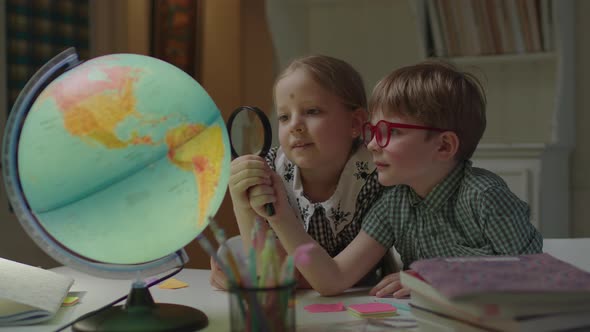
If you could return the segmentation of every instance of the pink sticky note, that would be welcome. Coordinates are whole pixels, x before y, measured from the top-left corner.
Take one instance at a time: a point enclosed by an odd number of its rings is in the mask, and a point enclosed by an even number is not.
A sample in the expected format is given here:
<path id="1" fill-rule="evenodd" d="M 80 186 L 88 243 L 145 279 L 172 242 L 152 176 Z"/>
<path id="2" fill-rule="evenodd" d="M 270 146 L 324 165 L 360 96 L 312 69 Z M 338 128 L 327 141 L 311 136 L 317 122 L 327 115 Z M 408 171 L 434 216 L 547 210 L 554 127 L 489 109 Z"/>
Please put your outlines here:
<path id="1" fill-rule="evenodd" d="M 319 304 L 321 303 L 308 305 L 304 307 L 305 310 L 311 313 L 335 312 L 344 311 L 344 306 L 343 302 L 337 302 L 339 303 L 323 304 Z"/>
<path id="2" fill-rule="evenodd" d="M 349 305 L 348 308 L 352 309 L 362 314 L 378 313 L 389 312 L 394 312 L 397 310 L 392 304 L 387 303 L 370 302 L 372 303 L 355 304 Z"/>

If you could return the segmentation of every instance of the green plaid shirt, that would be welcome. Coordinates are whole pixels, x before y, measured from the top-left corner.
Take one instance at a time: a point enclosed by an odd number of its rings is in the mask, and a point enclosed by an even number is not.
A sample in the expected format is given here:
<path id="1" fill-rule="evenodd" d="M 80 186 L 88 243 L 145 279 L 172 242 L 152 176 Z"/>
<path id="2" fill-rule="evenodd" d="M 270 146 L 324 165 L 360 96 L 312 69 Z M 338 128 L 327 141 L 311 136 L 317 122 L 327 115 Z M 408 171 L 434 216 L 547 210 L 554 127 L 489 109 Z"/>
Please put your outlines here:
<path id="1" fill-rule="evenodd" d="M 386 248 L 394 246 L 399 253 L 406 269 L 415 260 L 435 257 L 490 255 L 509 255 L 539 253 L 542 249 L 542 236 L 530 222 L 528 205 L 511 192 L 503 180 L 498 176 L 486 170 L 472 167 L 469 160 L 459 165 L 422 200 L 409 186 L 403 185 L 389 187 L 372 207 L 362 224 L 362 229 Z"/>

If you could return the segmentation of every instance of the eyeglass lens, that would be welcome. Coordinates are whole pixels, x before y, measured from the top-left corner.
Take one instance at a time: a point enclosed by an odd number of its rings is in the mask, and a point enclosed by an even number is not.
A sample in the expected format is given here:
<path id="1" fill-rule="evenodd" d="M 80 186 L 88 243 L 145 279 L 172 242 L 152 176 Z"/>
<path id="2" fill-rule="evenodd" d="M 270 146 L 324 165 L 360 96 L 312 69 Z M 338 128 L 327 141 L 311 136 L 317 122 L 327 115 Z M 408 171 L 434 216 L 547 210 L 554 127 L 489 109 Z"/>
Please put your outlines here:
<path id="1" fill-rule="evenodd" d="M 384 122 L 380 122 L 374 126 L 369 123 L 365 124 L 364 129 L 363 135 L 364 143 L 368 145 L 376 135 L 377 144 L 384 147 L 388 140 L 390 134 L 389 130 L 389 126 Z"/>

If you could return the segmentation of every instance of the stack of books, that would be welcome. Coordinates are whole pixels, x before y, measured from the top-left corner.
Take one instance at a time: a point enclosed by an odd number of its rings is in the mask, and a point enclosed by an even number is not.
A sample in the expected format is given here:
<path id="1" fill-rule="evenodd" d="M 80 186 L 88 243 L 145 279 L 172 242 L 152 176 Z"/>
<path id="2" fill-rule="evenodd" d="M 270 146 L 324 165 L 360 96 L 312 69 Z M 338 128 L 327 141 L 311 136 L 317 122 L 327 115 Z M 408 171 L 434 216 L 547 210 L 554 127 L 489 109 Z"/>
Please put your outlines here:
<path id="1" fill-rule="evenodd" d="M 531 255 L 439 258 L 417 261 L 410 266 L 411 270 L 401 272 L 401 283 L 411 290 L 411 304 L 412 312 L 418 321 L 420 331 L 531 331 L 540 332 L 590 328 L 590 273 L 577 268 L 546 253 Z"/>

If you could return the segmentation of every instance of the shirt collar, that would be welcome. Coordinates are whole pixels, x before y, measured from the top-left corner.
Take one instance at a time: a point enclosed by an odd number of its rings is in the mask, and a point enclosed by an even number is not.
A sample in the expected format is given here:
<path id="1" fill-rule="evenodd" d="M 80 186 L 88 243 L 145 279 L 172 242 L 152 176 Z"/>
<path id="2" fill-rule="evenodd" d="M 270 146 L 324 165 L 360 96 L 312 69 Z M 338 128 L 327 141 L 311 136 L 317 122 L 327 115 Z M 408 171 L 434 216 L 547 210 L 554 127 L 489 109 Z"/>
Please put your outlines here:
<path id="1" fill-rule="evenodd" d="M 434 187 L 430 193 L 423 199 L 412 189 L 410 191 L 410 201 L 413 206 L 417 207 L 422 205 L 427 209 L 433 212 L 437 211 L 450 199 L 452 195 L 458 188 L 464 176 L 465 170 L 466 168 L 471 167 L 472 162 L 468 160 L 456 164 L 458 165 L 438 184 Z"/>
<path id="2" fill-rule="evenodd" d="M 310 221 L 316 209 L 323 208 L 326 219 L 329 221 L 332 232 L 336 235 L 349 224 L 351 223 L 355 215 L 356 201 L 359 194 L 367 179 L 375 169 L 372 159 L 371 153 L 365 148 L 361 146 L 355 152 L 348 160 L 342 172 L 334 194 L 327 200 L 323 202 L 310 202 L 304 195 L 299 168 L 290 162 L 283 154 L 277 157 L 277 160 L 284 165 L 278 165 L 277 171 L 281 168 L 293 170 L 292 177 L 282 177 L 288 194 L 290 203 L 294 207 L 298 207 L 299 217 L 304 223 L 307 230 L 310 222 Z"/>

